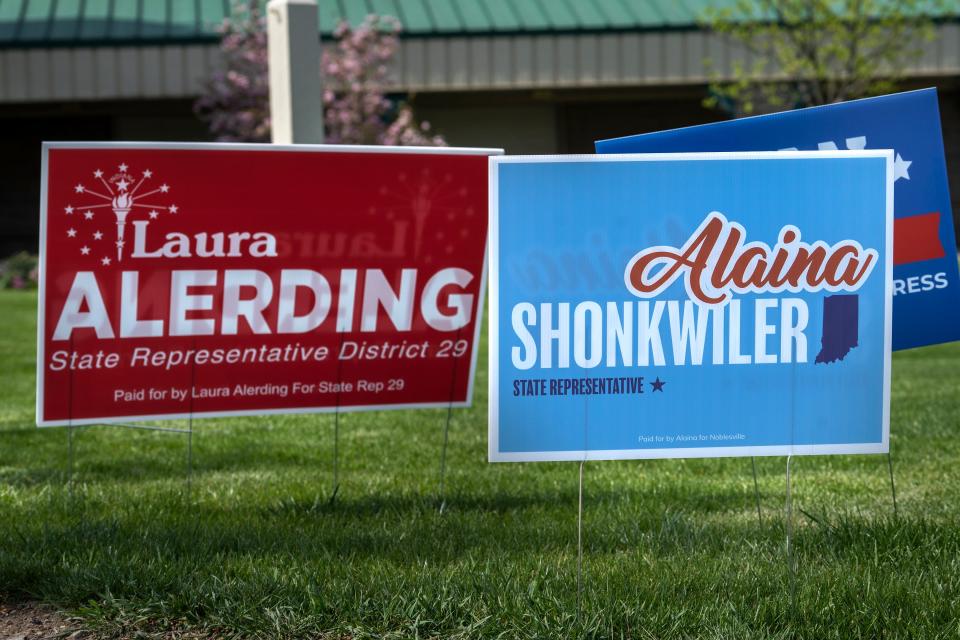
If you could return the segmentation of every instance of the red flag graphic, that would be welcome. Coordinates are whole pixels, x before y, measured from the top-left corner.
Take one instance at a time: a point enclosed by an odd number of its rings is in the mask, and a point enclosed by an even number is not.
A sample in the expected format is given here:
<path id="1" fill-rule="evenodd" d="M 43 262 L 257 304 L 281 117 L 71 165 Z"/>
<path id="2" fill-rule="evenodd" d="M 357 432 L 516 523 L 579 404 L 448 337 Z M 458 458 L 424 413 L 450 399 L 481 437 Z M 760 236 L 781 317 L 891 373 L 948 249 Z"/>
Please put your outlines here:
<path id="1" fill-rule="evenodd" d="M 924 213 L 894 220 L 894 265 L 898 265 L 921 261 L 941 258 L 945 255 L 944 250 L 939 238 L 940 212 Z"/>

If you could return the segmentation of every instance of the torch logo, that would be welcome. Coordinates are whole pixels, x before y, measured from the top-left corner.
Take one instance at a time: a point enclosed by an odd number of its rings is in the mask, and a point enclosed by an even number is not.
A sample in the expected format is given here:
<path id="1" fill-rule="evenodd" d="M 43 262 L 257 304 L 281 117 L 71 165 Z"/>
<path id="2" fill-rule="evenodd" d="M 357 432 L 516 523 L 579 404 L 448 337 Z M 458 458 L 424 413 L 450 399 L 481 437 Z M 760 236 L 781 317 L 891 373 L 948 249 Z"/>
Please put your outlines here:
<path id="1" fill-rule="evenodd" d="M 176 204 L 166 205 L 148 202 L 148 200 L 162 200 L 169 196 L 170 186 L 164 183 L 150 190 L 148 184 L 153 178 L 151 169 L 144 169 L 137 178 L 126 163 L 121 163 L 116 173 L 108 177 L 100 168 L 93 171 L 93 179 L 100 183 L 92 189 L 79 182 L 74 188 L 75 194 L 97 198 L 101 202 L 74 207 L 71 203 L 64 209 L 67 216 L 82 212 L 82 222 L 103 222 L 96 219 L 97 209 L 109 209 L 113 214 L 116 227 L 116 261 L 121 261 L 123 257 L 125 229 L 128 218 L 140 208 L 148 216 L 148 222 L 157 219 L 161 210 L 175 215 L 179 210 Z M 82 256 L 90 255 L 93 250 L 86 242 L 80 249 Z M 102 240 L 103 233 L 97 228 L 90 236 L 95 241 Z M 103 255 L 99 262 L 107 267 L 111 262 L 110 255 Z M 68 231 L 68 237 L 73 238 L 77 237 L 77 230 L 71 227 Z M 149 189 L 141 193 L 142 188 Z"/>

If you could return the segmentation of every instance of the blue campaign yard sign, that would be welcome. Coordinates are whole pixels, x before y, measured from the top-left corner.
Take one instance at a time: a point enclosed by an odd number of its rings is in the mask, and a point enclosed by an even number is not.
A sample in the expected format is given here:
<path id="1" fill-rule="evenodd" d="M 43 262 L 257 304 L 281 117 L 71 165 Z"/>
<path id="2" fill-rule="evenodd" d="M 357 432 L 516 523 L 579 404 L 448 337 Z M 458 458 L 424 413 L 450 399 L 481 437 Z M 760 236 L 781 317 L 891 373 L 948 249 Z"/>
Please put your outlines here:
<path id="1" fill-rule="evenodd" d="M 897 350 L 960 340 L 960 278 L 936 89 L 926 89 L 866 99 L 596 142 L 597 153 L 632 153 L 846 149 L 891 149 L 895 150 L 894 178 L 895 182 L 894 303 L 893 350 Z"/>
<path id="2" fill-rule="evenodd" d="M 884 452 L 888 450 L 892 275 L 892 218 L 893 153 L 888 151 L 515 157 L 491 157 L 490 194 L 491 287 L 489 456 L 492 461 L 559 460 Z"/>

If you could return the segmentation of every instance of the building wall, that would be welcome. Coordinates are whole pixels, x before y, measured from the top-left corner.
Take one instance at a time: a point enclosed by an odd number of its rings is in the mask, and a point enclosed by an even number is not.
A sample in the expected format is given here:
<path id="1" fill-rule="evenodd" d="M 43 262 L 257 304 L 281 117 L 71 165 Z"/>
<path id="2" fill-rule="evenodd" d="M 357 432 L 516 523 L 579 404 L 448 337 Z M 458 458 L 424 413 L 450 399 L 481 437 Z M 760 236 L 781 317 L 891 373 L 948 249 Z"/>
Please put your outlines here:
<path id="1" fill-rule="evenodd" d="M 955 229 L 960 239 L 960 89 L 957 85 L 960 81 L 960 77 L 953 82 L 940 87 L 939 94 L 939 103 L 946 159 L 955 225 Z"/>
<path id="2" fill-rule="evenodd" d="M 700 105 L 705 89 L 702 85 L 653 88 L 479 92 L 444 92 L 410 96 L 418 117 L 427 120 L 455 146 L 502 147 L 510 154 L 592 153 L 594 140 L 715 121 L 725 116 Z M 193 116 L 190 99 L 8 105 L 0 108 L 0 126 L 5 133 L 0 142 L 0 258 L 20 250 L 36 251 L 38 240 L 40 145 L 43 140 L 69 140 L 200 141 L 210 139 L 206 127 Z M 960 78 L 939 78 L 941 116 L 955 220 L 960 212 Z M 930 85 L 918 81 L 906 89 Z"/>
<path id="3" fill-rule="evenodd" d="M 501 146 L 510 154 L 592 153 L 597 139 L 699 124 L 724 119 L 724 114 L 702 107 L 701 100 L 705 90 L 703 86 L 635 90 L 614 89 L 578 91 L 532 91 L 430 94 L 417 96 L 412 102 L 418 117 L 427 120 L 452 144 L 462 146 Z"/>
<path id="4" fill-rule="evenodd" d="M 717 75 L 729 78 L 738 64 L 751 69 L 755 55 L 737 42 L 690 24 L 676 24 L 671 28 L 595 31 L 503 33 L 499 34 L 468 32 L 452 35 L 402 38 L 391 68 L 395 91 L 407 93 L 554 89 L 655 88 L 672 85 L 701 85 Z M 223 61 L 216 43 L 189 43 L 172 38 L 165 43 L 102 43 L 76 42 L 67 47 L 63 41 L 31 42 L 33 46 L 0 48 L 0 103 L 25 103 L 64 100 L 93 100 L 187 98 L 196 95 L 212 72 L 220 68 Z M 960 20 L 940 21 L 933 41 L 916 43 L 923 53 L 907 70 L 908 75 L 947 78 L 960 74 Z M 330 39 L 323 46 L 337 46 Z"/>
<path id="5" fill-rule="evenodd" d="M 0 128 L 4 133 L 0 143 L 0 258 L 22 250 L 36 251 L 38 246 L 41 143 L 45 141 L 104 141 L 117 140 L 162 141 L 207 139 L 206 129 L 192 114 L 190 101 L 181 100 L 22 105 L 0 109 Z"/>
<path id="6" fill-rule="evenodd" d="M 435 130 L 443 134 L 449 143 L 456 146 L 503 147 L 508 154 L 546 154 L 559 152 L 557 136 L 557 107 L 552 104 L 535 103 L 531 104 L 481 105 L 458 104 L 446 105 L 440 104 L 429 106 L 416 106 L 417 118 L 428 121 Z"/>

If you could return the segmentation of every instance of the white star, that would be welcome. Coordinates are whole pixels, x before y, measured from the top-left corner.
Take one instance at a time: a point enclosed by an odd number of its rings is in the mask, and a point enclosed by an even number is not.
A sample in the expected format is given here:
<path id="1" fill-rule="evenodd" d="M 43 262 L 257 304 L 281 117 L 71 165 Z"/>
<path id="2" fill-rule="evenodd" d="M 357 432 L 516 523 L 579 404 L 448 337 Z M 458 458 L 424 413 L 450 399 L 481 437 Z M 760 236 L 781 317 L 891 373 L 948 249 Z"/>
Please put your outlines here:
<path id="1" fill-rule="evenodd" d="M 855 137 L 847 138 L 846 137 L 845 142 L 848 150 L 862 150 L 866 148 L 867 141 L 866 136 L 859 136 Z"/>
<path id="2" fill-rule="evenodd" d="M 92 211 L 88 211 L 84 213 L 85 219 L 89 219 L 88 220 L 93 218 L 94 214 Z"/>
<path id="3" fill-rule="evenodd" d="M 149 212 L 149 217 L 152 219 L 156 219 L 158 215 L 158 212 L 154 210 L 153 210 Z"/>
<path id="4" fill-rule="evenodd" d="M 67 215 L 71 215 L 73 213 L 74 209 L 73 207 L 68 205 L 69 206 L 65 207 L 65 212 Z"/>
<path id="5" fill-rule="evenodd" d="M 83 193 L 85 189 L 82 184 L 77 184 L 74 188 L 76 193 Z"/>
<path id="6" fill-rule="evenodd" d="M 81 254 L 84 255 L 88 255 L 90 252 L 90 250 L 88 246 L 83 246 L 81 249 Z"/>
<path id="7" fill-rule="evenodd" d="M 126 172 L 129 166 L 124 163 L 121 163 L 118 168 L 122 172 Z"/>
<path id="8" fill-rule="evenodd" d="M 103 174 L 102 170 L 97 169 L 97 170 L 94 171 L 94 177 L 99 179 L 100 178 L 101 178 Z"/>
<path id="9" fill-rule="evenodd" d="M 912 161 L 907 161 L 903 159 L 899 153 L 897 153 L 894 164 L 894 178 L 895 182 L 901 178 L 910 179 L 908 168 L 912 165 Z"/>
<path id="10" fill-rule="evenodd" d="M 98 240 L 102 239 L 102 232 L 98 231 L 93 234 L 93 238 L 96 240 Z"/>
<path id="11" fill-rule="evenodd" d="M 128 182 L 122 179 L 117 183 L 118 188 L 122 191 L 126 191 L 129 186 Z"/>
<path id="12" fill-rule="evenodd" d="M 106 257 L 102 258 L 101 262 L 104 266 L 108 266 L 111 262 L 110 258 L 109 257 Z"/>
<path id="13" fill-rule="evenodd" d="M 166 184 L 164 184 L 160 186 L 160 191 L 163 193 L 167 193 L 169 190 L 169 186 Z"/>
<path id="14" fill-rule="evenodd" d="M 74 228 L 70 228 L 67 232 L 68 237 L 72 238 L 75 237 L 77 232 Z"/>
<path id="15" fill-rule="evenodd" d="M 124 245 L 124 241 L 122 240 L 117 240 L 115 244 L 116 244 L 117 247 L 123 247 Z"/>
<path id="16" fill-rule="evenodd" d="M 170 213 L 177 213 L 178 209 L 177 205 L 173 204 L 175 205 L 170 205 L 168 209 L 169 209 Z"/>
<path id="17" fill-rule="evenodd" d="M 152 177 L 152 171 L 148 169 L 149 170 L 144 170 L 143 173 L 144 178 L 148 178 Z"/>

